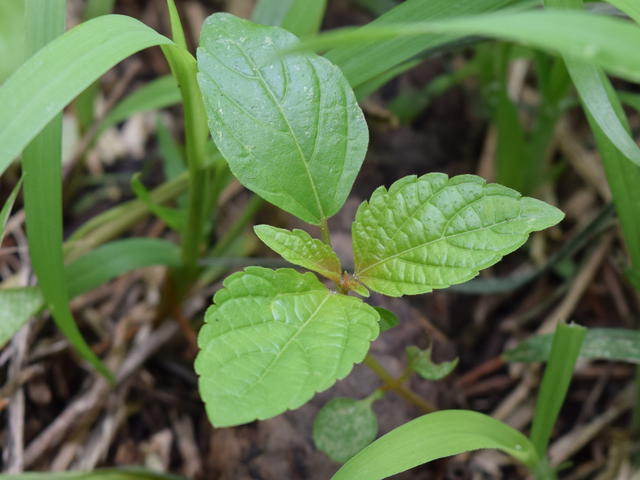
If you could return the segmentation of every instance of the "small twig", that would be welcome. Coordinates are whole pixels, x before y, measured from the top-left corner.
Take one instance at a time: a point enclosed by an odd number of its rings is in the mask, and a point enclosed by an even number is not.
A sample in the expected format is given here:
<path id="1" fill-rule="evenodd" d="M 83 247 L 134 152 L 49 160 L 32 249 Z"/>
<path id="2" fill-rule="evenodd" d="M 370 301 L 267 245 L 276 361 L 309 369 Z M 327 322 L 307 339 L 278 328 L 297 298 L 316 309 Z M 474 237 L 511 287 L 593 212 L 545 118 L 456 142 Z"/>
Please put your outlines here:
<path id="1" fill-rule="evenodd" d="M 6 449 L 4 453 L 4 459 L 7 473 L 19 473 L 23 471 L 25 466 L 24 453 L 24 423 L 25 403 L 24 390 L 20 385 L 11 397 L 8 408 L 8 433 L 6 441 Z M 30 324 L 28 323 L 12 338 L 11 347 L 14 353 L 9 369 L 9 379 L 16 379 L 18 378 L 27 354 L 28 341 L 30 330 Z"/>
<path id="2" fill-rule="evenodd" d="M 609 247 L 612 240 L 612 235 L 610 234 L 605 236 L 600 244 L 591 254 L 587 261 L 584 264 L 580 272 L 573 281 L 567 294 L 561 303 L 541 326 L 537 332 L 538 334 L 549 333 L 553 332 L 558 323 L 567 321 L 579 302 L 587 288 L 591 284 L 592 280 L 605 257 L 609 251 Z"/>
<path id="3" fill-rule="evenodd" d="M 101 408 L 108 397 L 109 386 L 105 380 L 100 377 L 96 379 L 91 388 L 75 400 L 43 431 L 29 445 L 25 452 L 24 463 L 27 467 L 33 464 L 54 444 L 59 443 L 67 431 L 82 417 Z M 170 339 L 177 331 L 176 321 L 167 321 L 143 341 L 137 343 L 121 365 L 116 376 L 116 381 L 118 385 L 131 376 L 156 350 Z"/>

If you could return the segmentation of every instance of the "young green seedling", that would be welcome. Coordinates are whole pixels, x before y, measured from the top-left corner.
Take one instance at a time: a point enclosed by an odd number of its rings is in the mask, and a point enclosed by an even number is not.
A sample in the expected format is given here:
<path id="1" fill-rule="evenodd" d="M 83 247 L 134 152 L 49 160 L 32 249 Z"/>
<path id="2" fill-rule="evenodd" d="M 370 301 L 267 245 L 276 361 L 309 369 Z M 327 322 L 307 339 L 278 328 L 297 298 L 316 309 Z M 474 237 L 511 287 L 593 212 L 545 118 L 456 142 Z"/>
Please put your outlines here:
<path id="1" fill-rule="evenodd" d="M 321 229 L 323 240 L 315 239 L 305 232 L 260 225 L 255 230 L 259 238 L 288 261 L 333 280 L 334 288 L 329 288 L 313 273 L 302 273 L 289 268 L 275 270 L 251 266 L 228 277 L 208 311 L 199 336 L 200 351 L 195 363 L 201 393 L 211 422 L 218 427 L 236 425 L 271 417 L 304 404 L 317 392 L 325 390 L 350 372 L 354 363 L 361 362 L 380 331 L 381 313 L 349 292 L 367 296 L 367 289 L 390 296 L 421 294 L 469 280 L 523 244 L 531 233 L 557 224 L 564 215 L 556 208 L 470 174 L 453 177 L 438 173 L 402 178 L 388 188 L 380 187 L 358 209 L 352 228 L 355 272 L 346 274 L 330 244 L 327 220 L 343 206 L 364 158 L 368 140 L 366 123 L 352 91 L 339 69 L 322 57 L 307 52 L 281 53 L 296 46 L 297 37 L 279 28 L 256 25 L 228 14 L 214 14 L 204 23 L 198 52 L 199 80 L 214 141 L 240 183 L 278 207 Z"/>

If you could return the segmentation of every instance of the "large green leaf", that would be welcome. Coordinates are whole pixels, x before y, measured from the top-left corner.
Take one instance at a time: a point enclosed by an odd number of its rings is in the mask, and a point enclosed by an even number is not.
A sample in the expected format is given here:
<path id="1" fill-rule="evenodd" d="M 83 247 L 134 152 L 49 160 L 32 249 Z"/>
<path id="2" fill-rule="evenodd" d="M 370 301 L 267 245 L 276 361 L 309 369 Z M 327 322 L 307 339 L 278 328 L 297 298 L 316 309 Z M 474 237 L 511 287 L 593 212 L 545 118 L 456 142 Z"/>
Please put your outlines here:
<path id="1" fill-rule="evenodd" d="M 311 237 L 307 232 L 297 229 L 291 231 L 266 225 L 259 225 L 254 227 L 255 234 L 268 246 L 289 262 L 319 273 L 326 277 L 335 281 L 340 281 L 342 272 L 340 260 L 330 246 L 318 239 Z"/>
<path id="2" fill-rule="evenodd" d="M 23 149 L 70 101 L 115 64 L 137 51 L 154 45 L 171 44 L 170 40 L 133 18 L 119 15 L 105 15 L 81 24 L 50 43 L 28 59 L 0 88 L 0 174 Z"/>
<path id="3" fill-rule="evenodd" d="M 259 267 L 250 267 L 227 278 L 222 289 L 215 296 L 215 303 L 207 312 L 198 340 L 201 349 L 194 365 L 199 377 L 200 394 L 206 404 L 207 412 L 212 423 L 218 427 L 235 425 L 271 417 L 304 404 L 317 392 L 327 389 L 336 381 L 349 373 L 354 363 L 362 360 L 369 348 L 369 344 L 378 334 L 378 313 L 358 299 L 330 291 L 311 273 L 301 274 L 291 269 L 272 270 Z"/>
<path id="4" fill-rule="evenodd" d="M 241 183 L 272 203 L 310 223 L 320 224 L 340 209 L 346 199 L 364 158 L 368 141 L 367 126 L 353 93 L 339 69 L 325 59 L 310 53 L 298 53 L 277 58 L 278 51 L 291 48 L 298 44 L 297 38 L 283 29 L 258 25 L 221 12 L 210 16 L 203 26 L 198 54 L 199 80 L 204 97 L 213 139 Z"/>
<path id="5" fill-rule="evenodd" d="M 374 192 L 370 200 L 359 207 L 353 227 L 353 240 L 356 270 L 355 277 L 373 290 L 392 296 L 423 293 L 466 281 L 476 276 L 481 269 L 489 267 L 523 244 L 530 233 L 556 224 L 564 217 L 561 211 L 539 200 L 522 196 L 515 191 L 497 184 L 487 184 L 479 176 L 461 175 L 449 179 L 445 174 L 434 173 L 419 177 L 409 176 L 396 181 L 388 190 L 381 186 Z"/>
<path id="6" fill-rule="evenodd" d="M 531 468 L 538 464 L 538 458 L 531 442 L 521 433 L 509 426 L 488 416 L 476 412 L 461 410 L 445 410 L 422 416 L 407 423 L 393 430 L 366 447 L 351 459 L 333 476 L 331 480 L 379 480 L 431 461 L 437 459 L 479 449 L 498 449 L 512 456 Z"/>

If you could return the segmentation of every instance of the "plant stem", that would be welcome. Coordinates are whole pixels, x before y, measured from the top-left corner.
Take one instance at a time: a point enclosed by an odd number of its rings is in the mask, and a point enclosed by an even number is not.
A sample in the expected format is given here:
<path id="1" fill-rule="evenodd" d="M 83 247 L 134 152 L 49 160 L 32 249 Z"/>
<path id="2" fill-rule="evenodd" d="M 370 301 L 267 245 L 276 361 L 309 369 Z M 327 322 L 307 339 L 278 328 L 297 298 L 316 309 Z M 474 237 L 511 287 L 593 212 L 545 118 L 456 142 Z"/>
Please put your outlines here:
<path id="1" fill-rule="evenodd" d="M 403 385 L 401 381 L 402 377 L 398 378 L 393 377 L 370 353 L 364 358 L 364 364 L 372 370 L 383 382 L 382 390 L 391 390 L 403 398 L 410 403 L 418 407 L 425 413 L 430 413 L 436 411 L 437 409 L 429 403 L 424 400 L 412 391 Z"/>
<path id="2" fill-rule="evenodd" d="M 326 218 L 323 218 L 319 226 L 321 231 L 321 235 L 322 239 L 326 244 L 331 245 L 330 231 L 329 229 L 328 222 Z"/>

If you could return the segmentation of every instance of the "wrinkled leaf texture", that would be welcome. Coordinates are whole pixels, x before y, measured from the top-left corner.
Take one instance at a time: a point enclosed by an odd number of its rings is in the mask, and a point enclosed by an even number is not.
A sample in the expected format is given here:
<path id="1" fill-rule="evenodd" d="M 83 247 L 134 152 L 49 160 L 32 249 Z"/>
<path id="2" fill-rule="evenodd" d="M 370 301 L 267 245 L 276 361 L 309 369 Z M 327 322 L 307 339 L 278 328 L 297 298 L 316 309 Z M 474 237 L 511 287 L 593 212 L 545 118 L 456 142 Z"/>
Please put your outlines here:
<path id="1" fill-rule="evenodd" d="M 531 232 L 547 228 L 558 223 L 564 216 L 561 211 L 539 200 L 521 196 L 518 192 L 497 184 L 486 184 L 482 178 L 472 175 L 462 175 L 450 178 L 440 173 L 432 173 L 420 177 L 410 176 L 400 179 L 388 189 L 381 187 L 374 192 L 370 200 L 359 207 L 352 230 L 356 270 L 355 278 L 374 291 L 392 296 L 424 293 L 469 280 L 477 275 L 479 271 L 492 265 L 524 243 Z"/>
<path id="2" fill-rule="evenodd" d="M 330 291 L 311 273 L 302 274 L 292 269 L 273 270 L 259 267 L 250 267 L 228 277 L 224 282 L 224 288 L 215 294 L 215 302 L 206 313 L 205 324 L 199 332 L 198 342 L 201 349 L 196 359 L 195 368 L 199 378 L 200 393 L 211 421 L 217 427 L 231 426 L 271 417 L 303 405 L 317 392 L 325 390 L 350 372 L 354 363 L 362 361 L 371 343 L 378 335 L 378 312 L 358 299 Z"/>

